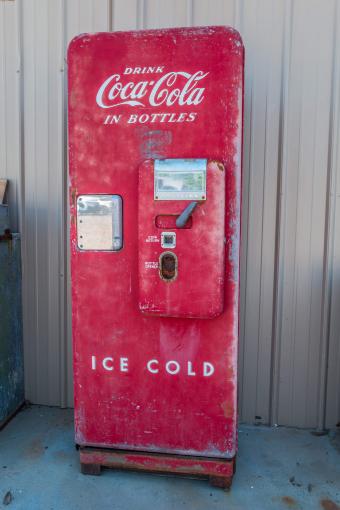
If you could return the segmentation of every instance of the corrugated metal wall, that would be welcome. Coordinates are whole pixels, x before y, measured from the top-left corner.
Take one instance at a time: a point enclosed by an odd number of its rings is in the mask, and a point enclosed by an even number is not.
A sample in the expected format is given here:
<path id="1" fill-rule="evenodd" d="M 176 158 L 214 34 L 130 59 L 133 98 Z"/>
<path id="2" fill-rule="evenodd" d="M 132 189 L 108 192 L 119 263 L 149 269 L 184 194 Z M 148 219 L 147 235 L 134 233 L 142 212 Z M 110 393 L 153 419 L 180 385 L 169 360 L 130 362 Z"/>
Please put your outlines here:
<path id="1" fill-rule="evenodd" d="M 337 0 L 122 0 L 2 0 L 0 5 L 0 174 L 11 179 L 12 226 L 23 232 L 24 318 L 27 398 L 36 403 L 67 406 L 72 404 L 72 382 L 66 221 L 66 187 L 67 183 L 65 57 L 67 44 L 74 35 L 83 32 L 190 25 L 229 24 L 240 30 L 246 47 L 246 68 L 242 272 L 240 371 L 240 408 L 242 421 L 311 427 L 333 426 L 340 418 L 340 203 L 340 6 Z"/>

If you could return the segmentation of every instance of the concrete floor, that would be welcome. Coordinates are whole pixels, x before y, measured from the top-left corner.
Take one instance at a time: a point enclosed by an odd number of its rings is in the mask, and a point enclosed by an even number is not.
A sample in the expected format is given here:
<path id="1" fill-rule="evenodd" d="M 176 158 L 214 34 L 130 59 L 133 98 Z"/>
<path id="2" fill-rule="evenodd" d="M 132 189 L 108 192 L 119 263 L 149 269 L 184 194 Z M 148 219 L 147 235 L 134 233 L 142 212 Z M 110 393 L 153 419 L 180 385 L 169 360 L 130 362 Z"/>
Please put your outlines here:
<path id="1" fill-rule="evenodd" d="M 5 501 L 10 509 L 31 510 L 178 510 L 182 509 L 243 510 L 304 509 L 340 510 L 340 433 L 319 437 L 314 436 L 310 432 L 291 429 L 240 426 L 239 435 L 239 454 L 237 471 L 231 491 L 226 493 L 220 489 L 213 488 L 205 481 L 118 471 L 104 470 L 100 477 L 84 476 L 79 473 L 78 454 L 73 445 L 73 416 L 70 410 L 34 406 L 21 411 L 0 434 L 0 508 L 6 508 L 3 499 L 10 490 Z"/>

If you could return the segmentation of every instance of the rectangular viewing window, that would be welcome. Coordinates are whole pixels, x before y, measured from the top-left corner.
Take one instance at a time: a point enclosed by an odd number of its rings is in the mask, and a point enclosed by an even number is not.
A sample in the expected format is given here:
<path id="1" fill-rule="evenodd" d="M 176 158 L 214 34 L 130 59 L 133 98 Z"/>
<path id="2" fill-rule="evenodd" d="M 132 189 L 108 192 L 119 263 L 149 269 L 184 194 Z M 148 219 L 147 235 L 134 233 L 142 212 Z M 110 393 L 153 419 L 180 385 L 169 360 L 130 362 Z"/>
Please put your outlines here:
<path id="1" fill-rule="evenodd" d="M 106 251 L 117 251 L 121 249 L 123 244 L 122 231 L 122 198 L 118 195 L 101 195 L 80 195 L 77 199 L 77 242 L 79 250 Z"/>
<path id="2" fill-rule="evenodd" d="M 154 167 L 154 200 L 206 200 L 206 175 L 207 159 L 166 159 L 164 160 L 155 160 Z"/>

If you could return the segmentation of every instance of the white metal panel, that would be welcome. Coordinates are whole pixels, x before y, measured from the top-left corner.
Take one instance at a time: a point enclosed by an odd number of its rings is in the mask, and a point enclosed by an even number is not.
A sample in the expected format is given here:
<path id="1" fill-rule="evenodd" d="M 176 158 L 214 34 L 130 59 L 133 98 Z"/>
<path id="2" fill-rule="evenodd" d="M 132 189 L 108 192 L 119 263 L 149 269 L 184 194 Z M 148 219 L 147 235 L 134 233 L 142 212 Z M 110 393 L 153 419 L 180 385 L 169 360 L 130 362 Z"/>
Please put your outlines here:
<path id="1" fill-rule="evenodd" d="M 322 427 L 325 419 L 328 426 L 340 420 L 340 350 L 338 341 L 340 296 L 340 210 L 339 206 L 340 160 L 339 150 L 340 122 L 339 88 L 340 59 L 340 11 L 337 0 L 277 0 L 258 0 L 251 2 L 243 0 L 42 0 L 17 0 L 13 2 L 0 2 L 0 109 L 0 172 L 12 179 L 13 225 L 18 224 L 18 205 L 23 219 L 25 351 L 27 396 L 34 402 L 58 405 L 72 405 L 72 379 L 69 282 L 67 259 L 66 196 L 66 97 L 64 62 L 67 44 L 74 35 L 88 31 L 121 30 L 191 25 L 231 24 L 240 30 L 246 46 L 245 95 L 245 120 L 241 281 L 240 410 L 243 421 Z M 17 199 L 21 180 L 24 184 L 22 198 Z"/>

